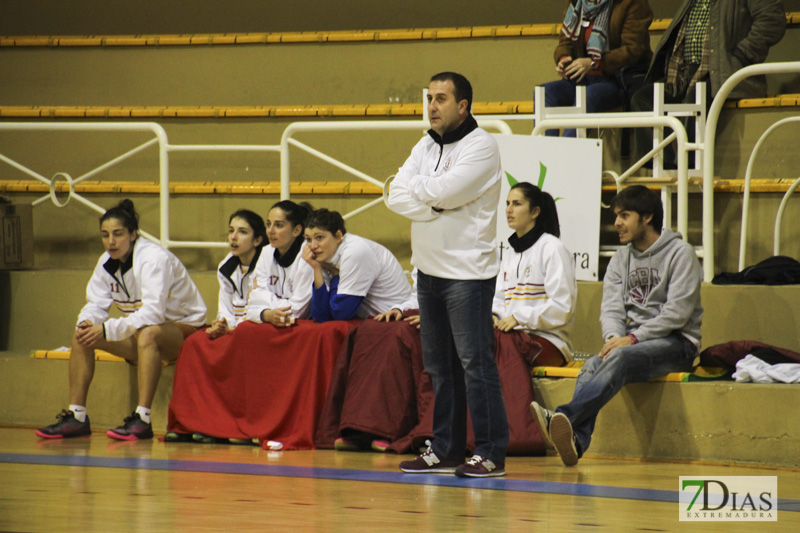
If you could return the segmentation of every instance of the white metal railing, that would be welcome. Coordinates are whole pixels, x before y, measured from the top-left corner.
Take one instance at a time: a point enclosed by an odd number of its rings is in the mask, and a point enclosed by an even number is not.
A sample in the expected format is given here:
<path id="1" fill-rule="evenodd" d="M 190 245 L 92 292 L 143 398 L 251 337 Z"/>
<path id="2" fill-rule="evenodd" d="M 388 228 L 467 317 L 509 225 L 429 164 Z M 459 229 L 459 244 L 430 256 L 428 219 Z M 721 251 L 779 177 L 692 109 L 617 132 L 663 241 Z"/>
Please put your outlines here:
<path id="1" fill-rule="evenodd" d="M 800 72 L 800 62 L 781 62 L 751 65 L 735 72 L 723 83 L 714 99 L 708 112 L 705 135 L 705 148 L 703 156 L 703 245 L 706 255 L 703 264 L 705 281 L 713 280 L 715 263 L 713 181 L 715 160 L 714 155 L 716 140 L 716 131 L 721 111 L 728 96 L 737 85 L 746 78 L 758 75 L 796 73 Z M 793 192 L 797 185 L 796 182 L 789 192 Z M 779 214 L 782 217 L 783 207 L 783 202 Z"/>
<path id="2" fill-rule="evenodd" d="M 295 134 L 303 132 L 375 131 L 412 131 L 416 130 L 422 132 L 430 128 L 428 121 L 423 118 L 422 120 L 380 121 L 298 122 L 290 124 L 284 131 L 280 144 L 281 162 L 280 166 L 281 176 L 281 199 L 288 199 L 290 195 L 290 156 L 289 147 L 294 146 L 360 179 L 384 189 L 386 180 L 381 181 L 307 145 L 294 138 Z M 479 118 L 478 122 L 482 127 L 495 129 L 502 134 L 512 134 L 511 130 L 507 123 L 501 120 Z M 383 197 L 373 200 L 356 209 L 344 215 L 343 218 L 347 219 L 384 202 Z"/>
<path id="3" fill-rule="evenodd" d="M 133 132 L 152 133 L 154 137 L 146 142 L 74 179 L 67 172 L 58 172 L 50 179 L 2 154 L 0 156 L 1 161 L 40 181 L 49 185 L 50 193 L 34 201 L 32 205 L 37 205 L 49 199 L 57 206 L 64 207 L 72 198 L 101 214 L 107 211 L 75 191 L 75 184 L 95 176 L 152 146 L 158 146 L 159 180 L 160 191 L 159 198 L 160 239 L 145 231 L 140 229 L 142 235 L 167 247 L 219 248 L 228 246 L 227 242 L 179 241 L 170 239 L 170 210 L 169 206 L 170 192 L 169 153 L 183 151 L 279 151 L 280 146 L 260 145 L 170 145 L 165 131 L 162 126 L 154 122 L 128 123 L 73 123 L 51 122 L 38 123 L 0 122 L 0 131 L 44 131 Z M 58 179 L 63 179 L 68 183 L 69 191 L 66 201 L 61 201 L 56 197 L 55 186 Z"/>
<path id="4" fill-rule="evenodd" d="M 576 86 L 575 105 L 566 107 L 547 107 L 543 105 L 534 106 L 534 123 L 553 118 L 575 118 L 593 115 L 598 115 L 610 120 L 618 118 L 663 116 L 686 117 L 694 117 L 695 140 L 693 144 L 688 145 L 688 149 L 698 149 L 702 145 L 706 120 L 707 101 L 706 96 L 706 86 L 704 82 L 699 82 L 696 87 L 694 103 L 664 103 L 665 87 L 663 83 L 653 83 L 653 109 L 649 111 L 637 112 L 625 111 L 594 113 L 589 113 L 586 103 L 586 86 L 580 85 Z M 645 156 L 633 170 L 638 170 L 644 162 L 653 159 L 653 175 L 658 176 L 663 175 L 663 159 L 661 155 L 663 147 L 667 146 L 671 141 L 663 139 L 663 128 L 653 128 L 653 143 L 654 149 Z M 545 86 L 537 86 L 534 90 L 534 102 L 545 102 Z M 701 176 L 699 157 L 695 158 L 694 167 L 689 169 L 689 176 Z M 586 135 L 586 127 L 577 127 L 577 137 L 582 138 Z"/>
<path id="5" fill-rule="evenodd" d="M 756 157 L 767 138 L 781 126 L 794 122 L 800 122 L 800 117 L 790 117 L 778 121 L 773 124 L 760 136 L 751 153 L 745 175 L 745 183 L 743 195 L 742 220 L 741 227 L 738 270 L 742 272 L 746 267 L 746 248 L 748 237 L 748 226 L 750 206 L 750 193 L 753 167 Z M 773 250 L 773 255 L 780 255 L 780 237 L 784 211 L 789 199 L 800 184 L 800 177 L 789 188 L 782 199 L 776 218 L 774 229 Z"/>
<path id="6" fill-rule="evenodd" d="M 685 129 L 679 119 L 673 116 L 654 116 L 650 114 L 644 116 L 637 113 L 619 113 L 612 117 L 607 113 L 592 113 L 573 118 L 546 118 L 537 122 L 531 135 L 543 135 L 547 129 L 560 128 L 582 128 L 589 127 L 604 128 L 669 127 L 673 132 L 655 148 L 634 164 L 620 176 L 615 178 L 619 187 L 655 153 L 674 139 L 677 140 L 677 192 L 678 206 L 677 223 L 678 229 L 686 239 L 688 227 L 688 150 L 696 148 L 694 144 L 690 144 Z"/>
<path id="7" fill-rule="evenodd" d="M 704 83 L 698 84 L 695 103 L 668 104 L 664 102 L 664 83 L 655 83 L 654 87 L 653 110 L 644 112 L 611 112 L 589 113 L 586 106 L 586 86 L 576 86 L 576 105 L 567 107 L 547 107 L 543 105 L 534 105 L 534 115 L 535 125 L 532 134 L 541 136 L 547 129 L 566 128 L 575 128 L 577 137 L 585 137 L 586 127 L 601 128 L 653 128 L 653 148 L 620 175 L 611 171 L 603 171 L 613 177 L 619 190 L 632 175 L 652 159 L 654 175 L 663 175 L 662 150 L 674 141 L 678 140 L 677 159 L 677 199 L 678 206 L 677 227 L 684 239 L 688 239 L 688 176 L 701 174 L 697 167 L 699 158 L 695 157 L 695 168 L 688 169 L 688 150 L 702 150 L 703 128 L 705 124 L 706 94 Z M 665 226 L 671 225 L 672 211 L 671 185 L 663 185 L 662 198 L 664 205 Z M 677 117 L 694 117 L 696 138 L 699 142 L 689 142 L 684 125 Z M 534 90 L 534 102 L 545 102 L 545 87 L 537 86 Z M 611 257 L 619 246 L 601 246 L 600 256 Z M 698 257 L 704 258 L 703 246 L 695 248 Z M 673 132 L 665 138 L 662 130 L 666 125 Z"/>
<path id="8" fill-rule="evenodd" d="M 424 119 L 403 121 L 373 121 L 307 122 L 290 124 L 283 133 L 280 145 L 170 145 L 166 132 L 161 125 L 153 122 L 129 123 L 70 123 L 54 122 L 34 123 L 0 122 L 0 131 L 37 131 L 140 132 L 154 134 L 153 138 L 74 179 L 66 172 L 57 172 L 50 179 L 5 155 L 0 153 L 0 161 L 5 163 L 49 186 L 49 193 L 34 201 L 32 205 L 38 205 L 50 199 L 57 207 L 65 207 L 72 198 L 98 213 L 103 214 L 106 210 L 75 191 L 75 184 L 95 176 L 155 145 L 158 149 L 160 239 L 143 230 L 139 230 L 142 235 L 167 247 L 217 248 L 228 247 L 228 242 L 181 241 L 172 239 L 170 232 L 170 176 L 169 153 L 176 152 L 220 151 L 265 152 L 280 152 L 281 170 L 281 199 L 288 199 L 290 195 L 290 168 L 289 147 L 294 146 L 358 178 L 383 188 L 384 183 L 292 137 L 299 132 L 372 131 L 378 130 L 389 131 L 418 130 L 422 132 L 430 127 Z M 481 118 L 478 122 L 484 127 L 495 129 L 504 135 L 513 133 L 508 124 L 501 120 Z M 382 203 L 383 199 L 378 198 L 344 215 L 344 218 L 350 218 Z M 61 201 L 56 194 L 56 182 L 63 179 L 68 185 L 67 200 Z"/>

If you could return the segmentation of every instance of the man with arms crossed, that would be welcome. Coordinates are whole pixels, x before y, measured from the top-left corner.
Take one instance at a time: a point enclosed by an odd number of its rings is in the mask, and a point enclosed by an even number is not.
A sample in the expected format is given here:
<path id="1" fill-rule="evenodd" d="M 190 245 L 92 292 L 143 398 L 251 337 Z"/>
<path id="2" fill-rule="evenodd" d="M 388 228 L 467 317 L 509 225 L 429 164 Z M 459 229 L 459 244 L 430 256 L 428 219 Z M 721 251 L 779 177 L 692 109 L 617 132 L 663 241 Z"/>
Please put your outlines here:
<path id="1" fill-rule="evenodd" d="M 605 343 L 600 353 L 587 360 L 578 376 L 572 401 L 551 412 L 533 401 L 531 410 L 545 438 L 556 449 L 566 467 L 575 465 L 588 448 L 599 411 L 627 383 L 647 381 L 671 373 L 691 370 L 700 345 L 700 326 L 703 312 L 700 293 L 702 274 L 698 259 L 691 245 L 681 239 L 681 234 L 662 228 L 663 210 L 659 195 L 643 186 L 631 186 L 620 192 L 612 201 L 611 206 L 616 216 L 615 224 L 622 246 L 611 259 L 604 280 L 600 319 Z"/>
<path id="2" fill-rule="evenodd" d="M 460 74 L 444 72 L 431 77 L 427 102 L 432 130 L 416 146 L 391 185 L 387 203 L 392 210 L 412 220 L 412 263 L 418 270 L 417 289 L 420 311 L 421 337 L 424 366 L 431 378 L 434 390 L 433 440 L 427 451 L 413 460 L 401 462 L 400 470 L 411 473 L 454 473 L 461 477 L 489 477 L 505 475 L 504 465 L 508 441 L 508 426 L 494 354 L 494 336 L 491 309 L 499 263 L 495 249 L 496 221 L 502 174 L 498 147 L 494 139 L 478 126 L 471 113 L 472 89 L 468 80 Z M 475 436 L 475 454 L 465 463 L 468 406 Z"/>

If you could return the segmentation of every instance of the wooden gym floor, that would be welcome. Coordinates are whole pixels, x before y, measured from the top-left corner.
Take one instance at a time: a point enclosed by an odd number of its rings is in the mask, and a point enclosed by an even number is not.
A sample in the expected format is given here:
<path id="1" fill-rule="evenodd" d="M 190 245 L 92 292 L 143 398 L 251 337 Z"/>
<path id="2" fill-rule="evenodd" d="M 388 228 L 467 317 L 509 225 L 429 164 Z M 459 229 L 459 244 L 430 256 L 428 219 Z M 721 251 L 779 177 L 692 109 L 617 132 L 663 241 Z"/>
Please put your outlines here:
<path id="1" fill-rule="evenodd" d="M 638 461 L 586 456 L 576 467 L 565 468 L 557 457 L 510 457 L 505 478 L 465 480 L 449 475 L 401 474 L 396 465 L 406 457 L 389 454 L 338 452 L 328 450 L 271 452 L 252 446 L 165 443 L 160 441 L 114 442 L 98 431 L 90 438 L 49 441 L 38 439 L 30 428 L 0 428 L 0 532 L 103 531 L 292 531 L 432 531 L 439 532 L 528 531 L 800 531 L 800 471 L 794 469 L 711 464 Z M 678 476 L 779 476 L 778 522 L 679 522 Z"/>

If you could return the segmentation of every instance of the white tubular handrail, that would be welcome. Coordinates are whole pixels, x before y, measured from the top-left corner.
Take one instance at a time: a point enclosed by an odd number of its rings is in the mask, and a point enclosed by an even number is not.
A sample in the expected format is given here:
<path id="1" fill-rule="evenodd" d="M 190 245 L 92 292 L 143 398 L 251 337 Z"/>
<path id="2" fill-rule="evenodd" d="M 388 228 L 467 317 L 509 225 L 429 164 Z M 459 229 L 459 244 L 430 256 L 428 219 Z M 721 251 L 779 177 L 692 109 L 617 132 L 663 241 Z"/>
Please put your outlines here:
<path id="1" fill-rule="evenodd" d="M 667 144 L 674 135 L 678 143 L 677 156 L 677 166 L 678 170 L 677 183 L 678 211 L 678 230 L 686 241 L 688 237 L 688 136 L 683 125 L 679 119 L 673 116 L 647 116 L 611 117 L 599 114 L 590 114 L 577 118 L 560 118 L 544 119 L 537 122 L 531 135 L 543 135 L 547 129 L 564 128 L 612 128 L 669 127 L 674 132 L 648 155 L 659 149 L 659 147 Z M 645 158 L 620 177 L 619 184 L 623 181 L 649 157 Z"/>
<path id="2" fill-rule="evenodd" d="M 741 271 L 745 269 L 746 265 L 746 247 L 748 236 L 748 226 L 750 206 L 750 195 L 753 166 L 757 155 L 766 139 L 778 128 L 783 125 L 788 123 L 800 121 L 800 117 L 790 117 L 778 121 L 771 126 L 760 136 L 751 153 L 746 170 L 743 198 L 738 270 Z M 785 205 L 792 194 L 800 182 L 800 177 L 789 189 L 782 200 L 776 219 L 775 225 L 773 249 L 773 255 L 779 255 L 780 243 L 780 231 Z"/>
<path id="3" fill-rule="evenodd" d="M 773 255 L 780 255 L 780 235 L 782 222 L 785 209 L 790 197 L 793 194 L 800 184 L 800 178 L 797 178 L 786 192 L 782 200 L 776 217 L 774 241 L 773 246 Z"/>
<path id="4" fill-rule="evenodd" d="M 169 144 L 166 132 L 160 124 L 153 122 L 133 122 L 129 123 L 99 122 L 72 123 L 68 122 L 0 122 L 0 130 L 35 131 L 76 131 L 99 132 L 137 132 L 152 133 L 155 137 L 74 179 L 67 172 L 56 172 L 51 180 L 0 153 L 1 161 L 38 180 L 49 185 L 50 192 L 31 203 L 35 206 L 50 199 L 57 207 L 64 207 L 73 198 L 95 212 L 102 214 L 107 210 L 75 192 L 75 184 L 88 179 L 157 144 L 159 156 L 159 205 L 160 239 L 141 229 L 139 231 L 143 236 L 166 247 L 222 248 L 228 246 L 228 242 L 177 241 L 170 239 L 170 195 L 169 152 L 216 151 L 278 152 L 281 148 L 276 145 L 173 145 Z M 67 200 L 62 202 L 56 197 L 55 186 L 56 179 L 63 179 L 68 183 L 69 189 Z"/>
<path id="5" fill-rule="evenodd" d="M 167 134 L 161 125 L 153 122 L 123 123 L 103 123 L 97 122 L 73 123 L 47 122 L 43 123 L 11 122 L 0 122 L 0 130 L 35 131 L 87 131 L 91 132 L 106 131 L 115 131 L 152 133 L 155 138 L 100 166 L 79 177 L 74 179 L 64 172 L 59 172 L 54 175 L 54 179 L 50 180 L 4 156 L 0 156 L 0 160 L 37 179 L 50 185 L 50 193 L 32 203 L 36 206 L 49 198 L 56 206 L 63 207 L 73 195 L 76 200 L 100 214 L 104 213 L 105 209 L 75 193 L 74 184 L 90 177 L 136 154 L 157 142 L 159 146 L 159 172 L 162 177 L 161 220 L 161 240 L 155 237 L 149 233 L 140 229 L 140 233 L 147 238 L 165 245 L 168 240 L 169 220 L 168 212 L 165 213 L 164 205 L 168 198 L 169 189 L 168 182 Z M 62 177 L 69 183 L 70 193 L 68 200 L 62 204 L 56 199 L 54 183 L 56 177 Z M 163 194 L 166 184 L 167 199 Z"/>
<path id="6" fill-rule="evenodd" d="M 703 245 L 705 254 L 703 265 L 705 281 L 709 282 L 713 279 L 715 267 L 714 217 L 714 205 L 713 201 L 714 189 L 713 181 L 715 160 L 714 156 L 716 140 L 716 131 L 721 111 L 728 96 L 737 85 L 746 78 L 758 75 L 793 73 L 800 72 L 800 62 L 778 62 L 753 65 L 743 68 L 733 73 L 722 85 L 713 100 L 707 116 L 705 135 L 705 149 L 703 155 Z"/>

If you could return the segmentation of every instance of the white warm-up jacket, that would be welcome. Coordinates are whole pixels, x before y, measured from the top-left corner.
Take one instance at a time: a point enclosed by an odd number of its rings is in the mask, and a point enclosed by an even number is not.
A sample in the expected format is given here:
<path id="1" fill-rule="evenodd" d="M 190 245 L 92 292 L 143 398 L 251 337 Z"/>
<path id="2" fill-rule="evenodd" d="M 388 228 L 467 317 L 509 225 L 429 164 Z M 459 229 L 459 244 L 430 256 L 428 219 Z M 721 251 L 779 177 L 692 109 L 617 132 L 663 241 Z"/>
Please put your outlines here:
<path id="1" fill-rule="evenodd" d="M 276 249 L 271 246 L 264 246 L 262 252 L 261 257 L 256 266 L 246 312 L 247 319 L 256 323 L 262 323 L 261 313 L 265 310 L 290 307 L 292 316 L 297 319 L 307 319 L 310 313 L 313 282 L 313 269 L 303 258 L 299 250 L 290 266 L 281 266 L 275 256 Z"/>
<path id="2" fill-rule="evenodd" d="M 218 299 L 218 305 L 217 320 L 225 319 L 229 328 L 233 328 L 246 319 L 246 312 L 249 294 L 253 284 L 254 272 L 261 256 L 262 248 L 258 248 L 247 271 L 243 272 L 239 258 L 229 253 L 220 263 L 217 271 L 220 288 Z"/>
<path id="3" fill-rule="evenodd" d="M 126 339 L 145 326 L 162 324 L 166 322 L 177 322 L 197 327 L 205 324 L 207 308 L 198 290 L 184 266 L 173 253 L 140 236 L 134 241 L 131 255 L 125 264 L 112 260 L 107 252 L 101 255 L 87 287 L 87 302 L 78 315 L 78 324 L 87 319 L 96 324 L 103 323 L 106 339 L 110 341 L 118 341 Z M 108 318 L 111 304 L 115 304 L 125 316 L 118 318 Z"/>
<path id="4" fill-rule="evenodd" d="M 484 280 L 496 276 L 499 266 L 496 251 L 496 218 L 502 175 L 499 150 L 495 139 L 487 132 L 477 127 L 460 139 L 439 145 L 429 134 L 419 141 L 391 184 L 388 197 L 388 206 L 395 212 L 411 219 L 412 264 L 427 275 L 448 279 Z"/>
<path id="5" fill-rule="evenodd" d="M 516 329 L 522 329 L 543 337 L 554 344 L 569 361 L 573 357 L 569 333 L 574 314 L 577 294 L 577 286 L 572 256 L 559 238 L 545 232 L 530 248 L 518 254 L 512 247 L 504 250 L 500 272 L 498 276 L 492 312 L 500 319 L 512 314 L 519 324 Z"/>

